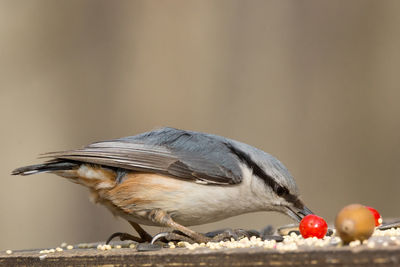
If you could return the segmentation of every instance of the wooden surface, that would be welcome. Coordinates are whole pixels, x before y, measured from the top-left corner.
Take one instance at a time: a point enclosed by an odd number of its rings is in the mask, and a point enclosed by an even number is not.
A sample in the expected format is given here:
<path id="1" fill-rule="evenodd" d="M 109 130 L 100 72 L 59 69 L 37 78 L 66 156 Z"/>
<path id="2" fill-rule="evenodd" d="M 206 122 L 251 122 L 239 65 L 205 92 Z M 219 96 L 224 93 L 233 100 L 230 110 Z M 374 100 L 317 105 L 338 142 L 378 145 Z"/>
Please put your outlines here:
<path id="1" fill-rule="evenodd" d="M 307 265 L 318 266 L 400 266 L 400 246 L 375 249 L 371 249 L 366 247 L 360 247 L 352 248 L 348 247 L 336 248 L 323 248 L 311 250 L 301 250 L 280 252 L 275 250 L 269 250 L 261 248 L 254 248 L 211 250 L 204 248 L 193 250 L 189 250 L 184 248 L 168 249 L 157 251 L 138 252 L 134 249 L 125 248 L 106 251 L 102 251 L 95 249 L 81 249 L 65 250 L 61 252 L 42 254 L 37 251 L 16 251 L 11 254 L 6 254 L 4 251 L 0 252 L 0 266 L 85 266 L 89 265 L 110 266 L 172 266 L 176 267 L 183 266 L 303 266 Z"/>

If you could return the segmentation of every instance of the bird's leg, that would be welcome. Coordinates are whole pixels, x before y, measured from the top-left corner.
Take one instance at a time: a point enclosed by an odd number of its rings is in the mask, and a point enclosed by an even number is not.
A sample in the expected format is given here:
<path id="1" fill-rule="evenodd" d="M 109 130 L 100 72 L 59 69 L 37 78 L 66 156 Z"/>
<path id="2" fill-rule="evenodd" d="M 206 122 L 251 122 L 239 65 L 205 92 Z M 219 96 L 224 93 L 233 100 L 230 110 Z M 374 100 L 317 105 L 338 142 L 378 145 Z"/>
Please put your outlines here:
<path id="1" fill-rule="evenodd" d="M 130 221 L 129 222 L 131 225 L 137 232 L 143 241 L 150 242 L 152 240 L 152 236 L 148 233 L 138 224 L 134 222 Z"/>
<path id="2" fill-rule="evenodd" d="M 226 229 L 219 231 L 208 233 L 205 235 L 196 232 L 175 222 L 167 213 L 159 209 L 155 209 L 150 211 L 148 216 L 150 220 L 161 225 L 172 228 L 177 231 L 170 232 L 160 233 L 154 236 L 152 243 L 159 239 L 164 238 L 167 240 L 176 240 L 189 242 L 206 243 L 210 241 L 214 242 L 218 242 L 224 240 L 228 240 L 232 238 L 236 240 L 244 237 L 259 236 L 259 233 L 256 231 L 246 231 L 242 229 L 238 229 L 234 230 L 230 229 Z"/>
<path id="3" fill-rule="evenodd" d="M 134 222 L 130 221 L 128 221 L 135 230 L 136 230 L 140 237 L 138 237 L 131 235 L 127 233 L 117 232 L 113 234 L 107 239 L 106 244 L 107 244 L 113 239 L 116 237 L 119 237 L 121 241 L 130 240 L 141 243 L 144 242 L 149 242 L 152 240 L 152 236 L 145 231 L 141 226 Z"/>
<path id="4" fill-rule="evenodd" d="M 148 214 L 148 218 L 152 221 L 163 226 L 172 228 L 173 229 L 179 231 L 188 237 L 195 242 L 200 243 L 205 243 L 211 240 L 211 239 L 186 227 L 179 224 L 174 221 L 165 211 L 158 209 L 153 209 Z M 169 233 L 165 233 L 156 235 L 154 239 L 153 237 L 152 244 L 159 238 L 163 237 L 169 239 Z M 185 236 L 172 232 L 171 235 L 171 240 L 179 239 L 180 236 Z M 181 238 L 183 239 L 187 240 L 187 238 Z"/>
<path id="5" fill-rule="evenodd" d="M 137 242 L 145 242 L 139 237 L 138 237 L 131 235 L 127 233 L 119 232 L 115 232 L 117 233 L 114 233 L 107 239 L 106 244 L 108 244 L 112 241 L 111 240 L 117 237 L 119 237 L 119 238 L 121 241 L 130 240 Z"/>

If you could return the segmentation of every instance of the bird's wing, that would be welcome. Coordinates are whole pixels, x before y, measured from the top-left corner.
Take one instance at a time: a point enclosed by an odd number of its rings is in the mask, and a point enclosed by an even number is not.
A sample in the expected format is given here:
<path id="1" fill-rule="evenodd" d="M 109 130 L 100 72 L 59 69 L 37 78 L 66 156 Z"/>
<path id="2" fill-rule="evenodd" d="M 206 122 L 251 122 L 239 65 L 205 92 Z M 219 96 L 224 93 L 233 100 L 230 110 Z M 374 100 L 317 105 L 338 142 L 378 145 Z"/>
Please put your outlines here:
<path id="1" fill-rule="evenodd" d="M 241 182 L 241 170 L 238 162 L 222 140 L 215 139 L 212 135 L 201 134 L 177 130 L 172 132 L 151 132 L 136 136 L 101 142 L 94 143 L 82 149 L 48 153 L 44 155 L 53 159 L 63 159 L 90 163 L 136 171 L 145 171 L 169 175 L 175 177 L 194 181 L 207 184 L 236 184 Z M 154 135 L 159 135 L 159 139 Z"/>

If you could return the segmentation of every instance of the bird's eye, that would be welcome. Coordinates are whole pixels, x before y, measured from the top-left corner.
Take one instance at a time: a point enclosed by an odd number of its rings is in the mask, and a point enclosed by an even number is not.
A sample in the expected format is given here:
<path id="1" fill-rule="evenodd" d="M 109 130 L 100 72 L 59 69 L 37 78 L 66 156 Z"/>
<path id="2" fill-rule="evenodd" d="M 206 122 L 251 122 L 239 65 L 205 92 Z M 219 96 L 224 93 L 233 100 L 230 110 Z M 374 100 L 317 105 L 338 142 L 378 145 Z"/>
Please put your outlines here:
<path id="1" fill-rule="evenodd" d="M 282 196 L 286 194 L 288 194 L 288 189 L 284 187 L 280 186 L 278 186 L 276 190 L 276 192 L 278 196 Z"/>

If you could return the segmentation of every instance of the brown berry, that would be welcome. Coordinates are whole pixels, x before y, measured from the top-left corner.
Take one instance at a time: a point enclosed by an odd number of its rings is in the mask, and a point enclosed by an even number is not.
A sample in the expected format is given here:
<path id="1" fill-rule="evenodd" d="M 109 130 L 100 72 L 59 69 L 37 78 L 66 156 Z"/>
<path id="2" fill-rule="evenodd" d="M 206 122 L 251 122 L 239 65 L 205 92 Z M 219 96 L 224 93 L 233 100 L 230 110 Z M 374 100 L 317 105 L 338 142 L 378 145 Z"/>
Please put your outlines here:
<path id="1" fill-rule="evenodd" d="M 345 207 L 337 214 L 335 222 L 335 226 L 337 233 L 346 245 L 352 241 L 358 240 L 362 241 L 367 239 L 373 234 L 375 226 L 375 221 L 374 217 L 370 211 L 364 206 L 359 204 L 352 204 Z"/>

